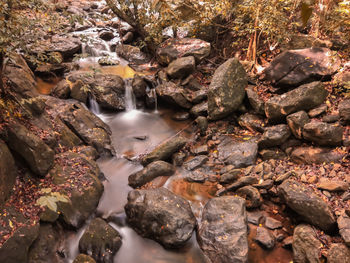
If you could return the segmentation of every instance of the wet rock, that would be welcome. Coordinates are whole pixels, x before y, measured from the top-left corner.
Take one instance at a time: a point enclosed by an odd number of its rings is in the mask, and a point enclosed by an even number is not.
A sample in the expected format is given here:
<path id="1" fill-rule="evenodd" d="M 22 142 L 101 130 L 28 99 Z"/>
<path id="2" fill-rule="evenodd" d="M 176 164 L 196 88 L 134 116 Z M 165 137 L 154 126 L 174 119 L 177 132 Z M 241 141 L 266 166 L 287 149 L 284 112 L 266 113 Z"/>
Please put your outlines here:
<path id="1" fill-rule="evenodd" d="M 232 138 L 228 137 L 224 137 L 224 138 L 218 146 L 219 158 L 222 161 L 226 164 L 230 164 L 235 166 L 235 168 L 241 168 L 246 167 L 255 163 L 257 157 L 258 147 L 257 143 L 252 141 L 242 142 L 235 142 Z"/>
<path id="2" fill-rule="evenodd" d="M 252 176 L 245 176 L 241 177 L 235 182 L 229 185 L 225 188 L 223 188 L 221 189 L 216 192 L 216 196 L 219 196 L 227 192 L 228 191 L 234 191 L 239 188 L 249 185 L 257 184 L 258 183 L 258 179 L 256 177 Z"/>
<path id="3" fill-rule="evenodd" d="M 301 111 L 294 113 L 287 116 L 287 121 L 288 125 L 294 136 L 298 139 L 302 139 L 302 134 L 304 125 L 310 122 L 310 120 L 306 112 L 304 111 Z"/>
<path id="4" fill-rule="evenodd" d="M 343 181 L 330 180 L 324 179 L 325 180 L 320 179 L 322 180 L 317 184 L 317 188 L 331 192 L 345 191 L 348 190 L 349 186 L 349 184 L 348 183 Z"/>
<path id="5" fill-rule="evenodd" d="M 246 199 L 246 207 L 249 208 L 256 208 L 260 206 L 262 202 L 262 199 L 258 190 L 255 188 L 251 186 L 246 186 L 239 188 L 236 192 L 236 194 L 240 196 L 245 199 Z"/>
<path id="6" fill-rule="evenodd" d="M 55 230 L 51 224 L 40 224 L 39 234 L 37 238 L 31 246 L 29 251 L 28 258 L 28 262 L 33 263 L 46 263 L 48 262 L 53 263 L 57 263 L 61 262 L 59 257 L 56 251 L 60 250 L 59 249 L 59 243 L 60 239 L 59 232 Z"/>
<path id="7" fill-rule="evenodd" d="M 207 116 L 208 114 L 208 105 L 207 101 L 204 101 L 200 103 L 193 106 L 190 111 L 191 115 L 196 116 L 196 117 L 199 116 Z"/>
<path id="8" fill-rule="evenodd" d="M 141 162 L 144 166 L 152 162 L 156 161 L 161 160 L 165 161 L 171 157 L 174 153 L 178 151 L 185 145 L 187 141 L 184 137 L 178 136 L 175 137 L 170 139 L 157 146 L 157 147 L 145 156 L 142 158 Z"/>
<path id="9" fill-rule="evenodd" d="M 70 93 L 70 97 L 83 103 L 86 104 L 87 102 L 89 92 L 89 88 L 80 80 L 78 80 L 72 84 L 71 92 Z"/>
<path id="10" fill-rule="evenodd" d="M 196 60 L 197 64 L 198 63 L 210 54 L 211 47 L 209 43 L 199 39 L 187 38 L 177 39 L 169 39 L 161 44 L 157 51 L 157 58 L 160 64 L 166 65 L 170 63 L 174 60 L 181 57 L 193 56 Z"/>
<path id="11" fill-rule="evenodd" d="M 172 104 L 186 109 L 191 109 L 192 105 L 188 100 L 185 95 L 185 92 L 183 88 L 177 86 L 175 83 L 171 82 L 167 82 L 157 86 L 156 89 L 157 94 L 160 99 Z"/>
<path id="12" fill-rule="evenodd" d="M 190 97 L 191 101 L 193 104 L 197 104 L 207 99 L 207 91 L 205 90 L 197 90 L 199 91 L 195 91 L 190 94 Z"/>
<path id="13" fill-rule="evenodd" d="M 157 177 L 162 176 L 170 176 L 175 172 L 175 168 L 170 164 L 166 162 L 162 161 L 156 161 L 149 164 L 143 169 L 130 175 L 128 179 L 129 183 L 130 186 L 134 188 L 139 187 L 151 181 Z"/>
<path id="14" fill-rule="evenodd" d="M 296 227 L 293 234 L 293 262 L 299 263 L 310 262 L 318 263 L 322 262 L 321 260 L 320 249 L 322 246 L 322 244 L 317 238 L 315 230 L 310 226 L 305 224 L 301 224 Z"/>
<path id="15" fill-rule="evenodd" d="M 323 104 L 315 108 L 310 110 L 308 113 L 308 114 L 310 118 L 314 118 L 326 112 L 327 110 L 327 105 L 325 104 Z"/>
<path id="16" fill-rule="evenodd" d="M 272 249 L 275 245 L 275 240 L 274 236 L 265 228 L 263 227 L 259 227 L 258 226 L 256 235 L 254 239 L 265 248 L 270 249 Z"/>
<path id="17" fill-rule="evenodd" d="M 75 259 L 73 262 L 74 263 L 96 263 L 96 261 L 91 257 L 87 255 L 83 254 L 79 254 Z"/>
<path id="18" fill-rule="evenodd" d="M 265 128 L 264 129 L 265 124 L 262 118 L 259 117 L 259 116 L 248 113 L 245 113 L 238 118 L 238 122 L 240 126 L 244 128 L 253 132 L 254 131 L 263 132 Z"/>
<path id="19" fill-rule="evenodd" d="M 184 163 L 184 167 L 188 170 L 194 170 L 200 167 L 208 161 L 210 159 L 205 155 L 199 155 Z"/>
<path id="20" fill-rule="evenodd" d="M 99 37 L 104 40 L 107 41 L 109 41 L 113 39 L 114 37 L 114 33 L 111 31 L 101 31 L 103 32 L 99 33 Z"/>
<path id="21" fill-rule="evenodd" d="M 187 156 L 184 152 L 178 152 L 174 154 L 173 154 L 172 158 L 172 162 L 174 166 L 182 166 L 183 163 Z"/>
<path id="22" fill-rule="evenodd" d="M 198 169 L 192 172 L 186 177 L 184 178 L 189 182 L 191 182 L 204 183 L 208 176 L 205 172 L 206 171 L 202 171 L 202 169 Z"/>
<path id="23" fill-rule="evenodd" d="M 67 80 L 62 80 L 52 89 L 50 95 L 51 95 L 58 98 L 63 99 L 68 99 L 70 96 L 71 91 L 70 86 L 66 81 Z"/>
<path id="24" fill-rule="evenodd" d="M 350 262 L 350 249 L 343 244 L 339 243 L 337 244 L 332 244 L 329 251 L 328 250 L 327 263 L 337 263 Z"/>
<path id="25" fill-rule="evenodd" d="M 254 224 L 255 225 L 259 225 L 261 220 L 265 217 L 264 216 L 261 211 L 257 211 L 251 212 L 247 211 L 247 217 L 248 223 Z"/>
<path id="26" fill-rule="evenodd" d="M 221 175 L 220 179 L 220 183 L 226 184 L 231 183 L 238 179 L 240 174 L 241 174 L 241 170 L 239 169 L 232 169 L 228 171 Z"/>
<path id="27" fill-rule="evenodd" d="M 128 44 L 132 42 L 134 37 L 134 36 L 133 32 L 127 32 L 122 38 L 121 40 L 123 44 Z"/>
<path id="28" fill-rule="evenodd" d="M 261 148 L 267 148 L 281 145 L 289 138 L 291 134 L 290 130 L 288 126 L 284 124 L 274 126 L 265 128 L 265 130 L 262 137 L 261 138 L 258 143 L 260 149 Z"/>
<path id="29" fill-rule="evenodd" d="M 7 146 L 1 139 L 0 141 L 0 207 L 5 202 L 10 195 L 10 193 L 15 183 L 17 174 L 17 168 L 16 168 L 14 159 Z"/>
<path id="30" fill-rule="evenodd" d="M 278 160 L 286 158 L 286 155 L 281 149 L 277 148 L 270 148 L 268 149 L 264 149 L 260 151 L 259 150 L 259 154 L 264 161 L 271 160 L 271 159 Z"/>
<path id="31" fill-rule="evenodd" d="M 6 140 L 9 147 L 11 149 L 20 155 L 26 161 L 30 168 L 33 172 L 40 176 L 44 176 L 53 164 L 54 158 L 54 151 L 45 144 L 39 137 L 35 135 L 22 125 L 18 123 L 11 123 L 7 130 L 7 136 Z"/>
<path id="32" fill-rule="evenodd" d="M 315 191 L 310 188 L 305 187 L 303 184 L 296 181 L 290 180 L 285 180 L 278 188 L 279 192 L 286 202 L 288 206 L 304 218 L 304 220 L 320 228 L 325 231 L 330 231 L 334 228 L 335 220 L 330 208 L 326 202 L 322 198 L 317 195 Z"/>
<path id="33" fill-rule="evenodd" d="M 324 79 L 334 74 L 338 69 L 340 65 L 340 61 L 332 52 L 332 51 L 326 48 L 306 48 L 308 49 L 290 50 L 283 52 L 274 59 L 268 67 L 264 70 L 265 78 L 280 87 L 287 86 L 298 86 L 308 82 Z"/>
<path id="34" fill-rule="evenodd" d="M 312 163 L 320 164 L 324 163 L 337 162 L 341 161 L 344 156 L 345 155 L 334 150 L 324 148 L 306 147 L 297 147 L 291 154 L 291 158 L 294 162 L 299 163 L 314 164 Z"/>
<path id="35" fill-rule="evenodd" d="M 150 59 L 148 55 L 144 53 L 137 47 L 129 45 L 123 44 L 122 45 L 118 45 L 116 48 L 116 51 L 119 56 L 132 63 L 137 65 L 149 63 Z"/>
<path id="36" fill-rule="evenodd" d="M 195 66 L 196 66 L 195 62 L 195 58 L 192 56 L 188 56 L 190 57 L 185 57 L 179 58 L 171 62 L 168 66 L 166 70 L 166 71 L 170 78 L 177 79 L 181 79 L 185 78 L 195 70 Z"/>
<path id="37" fill-rule="evenodd" d="M 246 93 L 250 104 L 256 113 L 261 115 L 265 115 L 265 107 L 264 102 L 260 97 L 254 88 L 254 86 L 249 85 L 246 89 Z"/>
<path id="38" fill-rule="evenodd" d="M 146 81 L 140 76 L 136 74 L 132 80 L 131 87 L 132 85 L 133 92 L 136 98 L 142 98 L 146 96 L 146 91 L 148 87 L 148 85 Z"/>
<path id="39" fill-rule="evenodd" d="M 196 224 L 196 220 L 193 214 L 189 203 L 181 197 L 176 195 L 164 188 L 156 188 L 158 189 L 144 190 L 134 190 L 128 193 L 128 202 L 125 207 L 128 222 L 135 231 L 144 237 L 150 238 L 158 242 L 167 248 L 174 248 L 183 246 L 191 237 Z"/>
<path id="40" fill-rule="evenodd" d="M 281 121 L 288 115 L 295 112 L 303 110 L 308 110 L 313 108 L 323 103 L 328 94 L 321 82 L 311 82 L 313 83 L 306 84 L 299 87 L 281 95 L 270 98 L 265 104 L 265 111 L 266 115 L 270 121 L 277 122 Z"/>
<path id="41" fill-rule="evenodd" d="M 120 64 L 119 60 L 108 57 L 102 57 L 98 60 L 98 64 L 102 66 L 107 66 L 118 65 Z"/>
<path id="42" fill-rule="evenodd" d="M 179 112 L 175 113 L 172 117 L 173 120 L 178 121 L 184 121 L 189 119 L 190 118 L 190 114 L 187 112 Z"/>
<path id="43" fill-rule="evenodd" d="M 39 223 L 26 218 L 21 214 L 17 212 L 12 208 L 6 211 L 2 210 L 3 213 L 6 212 L 3 219 L 4 224 L 0 224 L 0 232 L 5 233 L 3 232 L 11 233 L 10 237 L 7 240 L 0 248 L 0 262 L 7 263 L 11 263 L 28 262 L 28 252 L 30 247 L 39 234 Z M 18 228 L 14 229 L 11 227 L 9 222 L 16 222 L 19 226 Z"/>
<path id="44" fill-rule="evenodd" d="M 342 141 L 343 132 L 343 128 L 339 126 L 334 126 L 330 124 L 318 121 L 314 121 L 309 123 L 304 126 L 303 133 L 303 137 L 307 140 L 311 141 L 323 146 L 334 146 L 341 145 Z"/>
<path id="45" fill-rule="evenodd" d="M 113 255 L 118 251 L 122 244 L 122 240 L 121 236 L 118 231 L 105 222 L 102 218 L 94 218 L 88 226 L 81 238 L 79 242 L 79 252 L 89 255 L 97 261 L 109 263 L 113 262 Z"/>
<path id="46" fill-rule="evenodd" d="M 89 158 L 93 160 L 97 160 L 100 157 L 96 149 L 91 146 L 77 146 L 79 147 L 75 147 L 77 153 L 85 155 L 88 159 Z"/>
<path id="47" fill-rule="evenodd" d="M 350 99 L 346 99 L 339 103 L 338 110 L 339 108 L 339 114 L 341 119 L 346 122 L 350 122 Z"/>
<path id="48" fill-rule="evenodd" d="M 245 94 L 245 88 L 247 85 L 247 78 L 246 73 L 243 67 L 237 59 L 233 58 L 228 60 L 219 67 L 215 72 L 209 87 L 208 96 L 208 112 L 209 118 L 213 120 L 217 120 L 223 118 L 227 116 L 239 108 L 243 101 Z"/>
<path id="49" fill-rule="evenodd" d="M 211 262 L 215 263 L 248 262 L 248 250 L 247 227 L 247 221 L 245 205 L 245 201 L 241 197 L 225 196 L 223 197 L 213 198 L 208 201 L 203 211 L 201 223 L 198 230 L 198 241 L 201 248 L 206 255 L 210 258 Z"/>
<path id="50" fill-rule="evenodd" d="M 341 215 L 338 217 L 337 222 L 339 230 L 339 232 L 345 243 L 349 248 L 350 246 L 350 217 L 348 213 L 345 212 L 347 211 L 343 211 Z"/>
<path id="51" fill-rule="evenodd" d="M 280 228 L 282 228 L 282 222 L 271 217 L 266 217 L 265 224 L 266 227 L 272 230 Z"/>

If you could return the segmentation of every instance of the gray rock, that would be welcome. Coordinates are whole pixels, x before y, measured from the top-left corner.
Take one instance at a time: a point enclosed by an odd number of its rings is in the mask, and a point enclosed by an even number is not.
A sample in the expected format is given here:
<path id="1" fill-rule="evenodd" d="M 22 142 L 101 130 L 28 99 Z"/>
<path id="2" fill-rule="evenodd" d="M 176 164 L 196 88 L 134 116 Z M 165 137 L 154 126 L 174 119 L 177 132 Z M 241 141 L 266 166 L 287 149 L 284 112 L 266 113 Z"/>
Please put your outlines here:
<path id="1" fill-rule="evenodd" d="M 128 179 L 129 185 L 134 188 L 139 187 L 151 181 L 157 177 L 162 176 L 171 176 L 175 171 L 175 167 L 170 164 L 166 162 L 162 161 L 156 161 L 149 164 L 143 169 L 130 175 Z"/>
<path id="2" fill-rule="evenodd" d="M 178 136 L 175 137 L 170 139 L 166 141 L 159 145 L 149 153 L 145 156 L 142 158 L 141 162 L 144 166 L 152 162 L 160 160 L 166 161 L 168 159 L 176 152 L 180 150 L 185 145 L 187 141 L 184 137 Z"/>
<path id="3" fill-rule="evenodd" d="M 17 174 L 17 168 L 16 168 L 14 159 L 7 146 L 1 139 L 0 141 L 0 207 L 5 202 L 10 195 L 10 193 L 15 183 Z"/>
<path id="4" fill-rule="evenodd" d="M 293 237 L 293 262 L 298 263 L 304 263 L 308 262 L 317 263 L 321 263 L 321 255 L 320 251 L 322 244 L 317 238 L 315 230 L 311 226 L 304 224 L 302 224 L 297 226 L 294 230 Z"/>
<path id="5" fill-rule="evenodd" d="M 146 54 L 140 50 L 140 48 L 134 46 L 123 44 L 116 46 L 116 53 L 121 57 L 133 64 L 139 65 L 148 63 L 150 61 L 150 57 Z"/>
<path id="6" fill-rule="evenodd" d="M 302 134 L 304 125 L 310 122 L 310 120 L 306 112 L 304 111 L 301 111 L 294 113 L 287 116 L 287 122 L 290 129 L 295 137 L 299 139 L 302 139 Z"/>
<path id="7" fill-rule="evenodd" d="M 224 196 L 226 197 L 213 198 L 208 201 L 203 211 L 201 223 L 198 230 L 198 239 L 200 247 L 213 263 L 217 263 L 248 262 L 248 250 L 247 227 L 247 220 L 246 215 L 245 202 L 242 198 L 230 196 Z"/>
<path id="8" fill-rule="evenodd" d="M 246 207 L 249 208 L 255 208 L 259 207 L 262 203 L 262 199 L 258 189 L 254 188 L 256 187 L 250 186 L 248 186 L 250 185 L 239 188 L 236 192 L 236 194 L 240 196 L 245 199 L 246 199 Z"/>
<path id="9" fill-rule="evenodd" d="M 184 167 L 188 170 L 194 170 L 200 167 L 204 164 L 209 160 L 207 156 L 205 155 L 199 155 L 184 163 Z"/>
<path id="10" fill-rule="evenodd" d="M 281 95 L 270 98 L 265 104 L 265 111 L 266 115 L 270 121 L 277 122 L 281 121 L 288 115 L 295 112 L 303 110 L 308 110 L 313 108 L 323 103 L 326 98 L 328 93 L 321 82 L 311 82 L 313 83 L 303 85 L 299 87 Z"/>
<path id="11" fill-rule="evenodd" d="M 185 95 L 185 90 L 182 88 L 177 86 L 175 83 L 171 82 L 166 82 L 162 84 L 157 86 L 156 89 L 157 96 L 162 100 L 166 102 L 186 109 L 190 109 L 193 105 L 190 103 Z"/>
<path id="12" fill-rule="evenodd" d="M 342 141 L 343 133 L 343 127 L 331 125 L 331 124 L 326 123 L 318 121 L 314 121 L 316 122 L 311 122 L 304 125 L 303 133 L 303 137 L 307 140 L 314 142 L 322 146 L 336 146 L 341 145 Z"/>
<path id="13" fill-rule="evenodd" d="M 184 178 L 189 182 L 191 182 L 204 183 L 208 176 L 205 172 L 205 170 L 203 171 L 202 169 L 198 169 L 192 172 L 187 176 Z"/>
<path id="14" fill-rule="evenodd" d="M 256 235 L 254 239 L 256 241 L 264 247 L 264 248 L 271 249 L 275 246 L 275 239 L 273 235 L 267 229 L 263 227 L 259 227 L 258 226 Z"/>
<path id="15" fill-rule="evenodd" d="M 65 59 L 73 57 L 73 55 L 81 52 L 82 43 L 81 42 L 78 38 L 66 36 L 60 36 L 56 35 L 51 38 L 50 37 L 50 41 L 42 42 L 37 43 L 37 46 L 33 48 L 33 51 L 38 53 L 43 52 L 43 53 L 48 52 L 48 53 L 53 52 L 58 52 L 62 54 L 62 55 Z"/>
<path id="16" fill-rule="evenodd" d="M 310 188 L 305 187 L 303 184 L 296 181 L 290 180 L 285 180 L 278 188 L 278 190 L 286 202 L 289 207 L 304 218 L 304 220 L 320 228 L 325 231 L 330 231 L 334 229 L 335 223 L 335 219 L 331 210 L 327 203 L 320 197 Z"/>
<path id="17" fill-rule="evenodd" d="M 249 100 L 250 104 L 254 110 L 257 114 L 264 115 L 265 113 L 265 107 L 264 102 L 259 96 L 257 92 L 255 91 L 254 86 L 248 86 L 246 89 L 247 96 Z"/>
<path id="18" fill-rule="evenodd" d="M 131 227 L 138 233 L 144 237 L 150 238 L 158 242 L 167 248 L 174 248 L 183 246 L 191 237 L 196 225 L 196 220 L 192 212 L 190 205 L 188 201 L 164 188 L 156 188 L 158 189 L 144 190 L 134 190 L 128 193 L 128 202 L 125 206 L 125 211 L 127 216 L 127 220 Z"/>
<path id="19" fill-rule="evenodd" d="M 344 156 L 344 153 L 340 153 L 337 151 L 325 148 L 305 147 L 299 147 L 295 149 L 294 149 L 292 153 L 291 154 L 291 158 L 294 162 L 299 163 L 314 164 L 314 163 L 318 164 L 334 162 L 340 162 Z"/>
<path id="20" fill-rule="evenodd" d="M 338 110 L 339 108 L 339 114 L 341 119 L 346 122 L 350 122 L 350 99 L 346 99 L 339 103 Z"/>
<path id="21" fill-rule="evenodd" d="M 264 216 L 262 212 L 261 211 L 257 211 L 251 212 L 248 211 L 247 213 L 247 217 L 248 223 L 250 223 L 255 225 L 259 225 L 261 220 L 265 217 Z"/>
<path id="22" fill-rule="evenodd" d="M 245 88 L 247 85 L 247 76 L 245 71 L 243 67 L 237 59 L 233 58 L 228 60 L 218 68 L 215 72 L 209 87 L 208 96 L 208 114 L 210 119 L 215 120 L 223 118 L 227 116 L 239 108 L 243 101 L 245 94 Z"/>
<path id="23" fill-rule="evenodd" d="M 179 58 L 171 62 L 168 66 L 166 70 L 166 71 L 170 78 L 177 79 L 181 79 L 186 78 L 190 73 L 194 72 L 196 64 L 195 63 L 195 58 L 192 56 L 188 56 L 190 57 L 185 57 Z"/>
<path id="24" fill-rule="evenodd" d="M 286 86 L 298 86 L 305 83 L 317 80 L 320 80 L 330 76 L 338 70 L 340 65 L 340 60 L 327 48 L 308 48 L 306 49 L 290 50 L 283 52 L 274 59 L 269 66 L 264 71 L 266 79 L 281 87 Z"/>
<path id="25" fill-rule="evenodd" d="M 208 114 L 208 105 L 207 101 L 204 101 L 200 103 L 193 106 L 190 111 L 191 114 L 196 117 L 199 116 L 207 116 Z"/>
<path id="26" fill-rule="evenodd" d="M 197 124 L 201 135 L 204 136 L 206 133 L 208 126 L 208 122 L 207 118 L 203 116 L 200 116 L 196 118 L 195 121 Z"/>
<path id="27" fill-rule="evenodd" d="M 273 230 L 275 229 L 282 228 L 282 222 L 271 217 L 266 217 L 265 224 L 266 227 Z"/>
<path id="28" fill-rule="evenodd" d="M 225 188 L 223 188 L 219 190 L 216 192 L 216 196 L 219 196 L 227 192 L 228 191 L 235 191 L 235 190 L 244 186 L 256 184 L 258 183 L 258 179 L 256 177 L 252 176 L 245 176 L 241 177 L 235 182 L 229 185 Z"/>
<path id="29" fill-rule="evenodd" d="M 315 108 L 310 110 L 308 113 L 308 114 L 310 118 L 314 118 L 326 112 L 327 110 L 327 105 L 325 104 L 323 104 Z"/>
<path id="30" fill-rule="evenodd" d="M 118 231 L 105 222 L 102 218 L 94 218 L 90 223 L 81 238 L 79 242 L 79 251 L 86 254 L 91 256 L 93 258 L 98 262 L 113 263 L 113 256 L 120 248 L 122 244 L 122 238 Z"/>
<path id="31" fill-rule="evenodd" d="M 240 126 L 253 132 L 254 131 L 263 132 L 265 128 L 265 124 L 263 119 L 256 115 L 248 113 L 245 113 L 238 118 L 238 122 Z"/>
<path id="32" fill-rule="evenodd" d="M 289 138 L 291 134 L 290 130 L 288 126 L 284 124 L 280 124 L 275 126 L 269 127 L 266 128 L 261 138 L 258 143 L 260 149 L 261 148 L 267 148 L 281 145 Z"/>
<path id="33" fill-rule="evenodd" d="M 350 249 L 343 244 L 339 243 L 335 244 L 332 244 L 328 252 L 327 261 L 327 263 L 339 263 L 350 262 Z"/>
<path id="34" fill-rule="evenodd" d="M 232 169 L 228 171 L 221 175 L 220 179 L 220 183 L 222 183 L 226 184 L 231 183 L 238 179 L 240 174 L 241 174 L 241 170 L 239 169 Z"/>
<path id="35" fill-rule="evenodd" d="M 337 222 L 339 230 L 339 232 L 345 243 L 349 248 L 350 246 L 350 218 L 349 214 L 344 211 L 343 211 L 341 215 L 338 217 Z"/>
<path id="36" fill-rule="evenodd" d="M 148 87 L 148 85 L 146 81 L 140 76 L 136 74 L 132 80 L 131 84 L 133 91 L 134 94 L 136 98 L 142 98 L 146 96 L 146 91 Z"/>

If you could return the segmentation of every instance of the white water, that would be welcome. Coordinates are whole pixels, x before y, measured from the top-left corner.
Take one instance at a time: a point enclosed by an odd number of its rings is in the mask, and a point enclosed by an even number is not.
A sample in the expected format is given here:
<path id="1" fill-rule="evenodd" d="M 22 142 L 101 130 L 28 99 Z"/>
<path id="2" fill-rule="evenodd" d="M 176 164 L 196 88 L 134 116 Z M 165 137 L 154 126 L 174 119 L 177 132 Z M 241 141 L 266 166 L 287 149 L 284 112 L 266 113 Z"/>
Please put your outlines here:
<path id="1" fill-rule="evenodd" d="M 131 85 L 131 81 L 130 80 L 126 80 L 125 83 L 125 108 L 126 112 L 130 112 L 131 111 L 136 110 L 136 99 Z"/>
<path id="2" fill-rule="evenodd" d="M 90 111 L 96 115 L 100 115 L 101 114 L 101 110 L 99 105 L 95 99 L 91 96 L 90 95 L 89 101 L 90 107 Z"/>

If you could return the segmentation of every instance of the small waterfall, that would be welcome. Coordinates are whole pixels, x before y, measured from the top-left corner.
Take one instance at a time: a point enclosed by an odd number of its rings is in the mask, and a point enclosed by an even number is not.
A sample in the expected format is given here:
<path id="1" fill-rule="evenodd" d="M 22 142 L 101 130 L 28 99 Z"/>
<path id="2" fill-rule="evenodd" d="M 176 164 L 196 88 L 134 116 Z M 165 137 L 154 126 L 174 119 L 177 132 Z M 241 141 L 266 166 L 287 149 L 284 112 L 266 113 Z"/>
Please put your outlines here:
<path id="1" fill-rule="evenodd" d="M 92 97 L 94 96 L 90 96 L 89 99 L 90 111 L 94 113 L 96 115 L 101 114 L 100 106 L 99 105 L 95 99 Z"/>
<path id="2" fill-rule="evenodd" d="M 156 90 L 155 89 L 151 89 L 150 92 L 151 97 L 154 99 L 154 104 L 155 110 L 154 108 L 155 113 L 158 113 L 157 98 Z"/>
<path id="3" fill-rule="evenodd" d="M 136 99 L 134 94 L 133 91 L 131 84 L 131 80 L 127 80 L 126 82 L 125 93 L 125 108 L 126 112 L 133 111 L 131 110 L 136 110 Z"/>

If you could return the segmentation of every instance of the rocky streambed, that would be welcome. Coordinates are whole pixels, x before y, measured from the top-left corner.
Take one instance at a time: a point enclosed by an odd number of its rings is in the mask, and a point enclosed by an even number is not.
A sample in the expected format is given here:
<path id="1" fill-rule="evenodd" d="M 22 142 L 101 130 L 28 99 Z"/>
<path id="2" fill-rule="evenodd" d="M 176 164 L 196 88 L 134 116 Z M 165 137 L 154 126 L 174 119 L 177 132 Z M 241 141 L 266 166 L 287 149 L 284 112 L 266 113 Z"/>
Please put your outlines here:
<path id="1" fill-rule="evenodd" d="M 197 262 L 350 262 L 349 143 L 350 101 L 336 91 L 348 84 L 349 70 L 342 60 L 326 47 L 311 47 L 310 42 L 294 50 L 285 51 L 275 58 L 260 76 L 250 76 L 245 69 L 245 63 L 235 58 L 229 59 L 217 67 L 204 58 L 210 56 L 210 43 L 194 38 L 168 39 L 157 49 L 157 63 L 134 45 L 134 30 L 116 19 L 110 20 L 108 11 L 103 2 L 72 2 L 60 9 L 85 16 L 87 22 L 83 25 L 75 25 L 68 36 L 55 36 L 38 47 L 45 53 L 56 52 L 63 60 L 30 68 L 22 56 L 11 57 L 5 67 L 6 86 L 10 95 L 1 109 L 0 150 L 0 262 Z M 105 14 L 106 20 L 96 19 L 96 14 Z M 81 54 L 78 60 L 72 62 L 73 54 Z M 82 42 L 81 35 L 89 40 Z"/>

